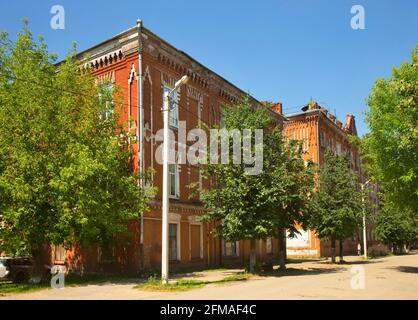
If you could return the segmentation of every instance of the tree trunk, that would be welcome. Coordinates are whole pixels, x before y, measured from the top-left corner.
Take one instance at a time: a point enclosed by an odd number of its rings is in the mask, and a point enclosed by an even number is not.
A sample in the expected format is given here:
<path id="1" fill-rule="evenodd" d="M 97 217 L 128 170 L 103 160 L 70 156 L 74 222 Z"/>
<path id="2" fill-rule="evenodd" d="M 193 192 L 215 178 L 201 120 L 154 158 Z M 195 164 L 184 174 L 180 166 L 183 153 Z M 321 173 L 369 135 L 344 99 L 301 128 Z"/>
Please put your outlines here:
<path id="1" fill-rule="evenodd" d="M 336 263 L 336 237 L 334 233 L 331 237 L 331 259 L 332 263 Z"/>
<path id="2" fill-rule="evenodd" d="M 286 268 L 286 229 L 284 228 L 279 230 L 279 266 L 281 270 L 285 270 Z"/>
<path id="3" fill-rule="evenodd" d="M 250 273 L 255 273 L 256 257 L 256 241 L 255 239 L 251 239 L 250 242 L 250 263 L 249 270 L 250 268 Z"/>
<path id="4" fill-rule="evenodd" d="M 31 274 L 29 274 L 25 275 L 29 278 L 23 279 L 26 281 L 30 281 L 34 283 L 39 283 L 43 280 L 45 280 L 45 276 L 46 276 L 45 272 L 46 270 L 44 266 L 44 253 L 43 248 L 41 245 L 40 247 L 32 250 L 32 254 L 33 266 Z"/>
<path id="5" fill-rule="evenodd" d="M 343 241 L 341 238 L 339 241 L 339 262 L 342 263 L 343 261 Z"/>

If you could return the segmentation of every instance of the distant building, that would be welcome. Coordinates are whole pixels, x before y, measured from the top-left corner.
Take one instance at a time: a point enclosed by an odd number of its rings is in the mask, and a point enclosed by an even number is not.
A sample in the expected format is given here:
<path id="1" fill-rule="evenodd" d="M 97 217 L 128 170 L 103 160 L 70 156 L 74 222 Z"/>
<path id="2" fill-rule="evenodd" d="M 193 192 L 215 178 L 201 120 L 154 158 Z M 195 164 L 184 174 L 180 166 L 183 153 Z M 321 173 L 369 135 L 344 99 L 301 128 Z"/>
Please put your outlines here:
<path id="1" fill-rule="evenodd" d="M 355 122 L 355 118 L 352 114 L 348 114 L 344 124 L 326 109 L 315 102 L 311 101 L 298 112 L 285 115 L 287 119 L 284 126 L 284 135 L 290 139 L 302 141 L 303 155 L 304 160 L 309 161 L 313 161 L 318 167 L 322 166 L 325 160 L 325 154 L 328 149 L 336 154 L 346 154 L 351 162 L 351 169 L 359 176 L 359 182 L 365 182 L 365 176 L 362 169 L 359 153 L 356 147 L 350 145 L 348 135 L 357 135 L 357 131 Z M 304 231 L 300 229 L 301 235 L 295 238 L 287 238 L 287 252 L 288 256 L 308 256 L 313 257 L 326 256 L 330 255 L 331 250 L 329 241 L 320 241 L 313 230 Z M 360 243 L 363 247 L 362 234 L 362 229 L 359 229 L 353 237 L 344 241 L 344 249 L 345 253 L 355 253 L 357 250 L 357 244 Z M 372 225 L 367 228 L 367 239 L 370 246 L 376 243 L 375 239 L 374 228 Z M 369 196 L 373 202 L 377 203 L 376 192 L 371 192 Z M 339 248 L 337 244 L 337 253 L 339 252 Z M 372 188 L 377 188 L 374 184 Z"/>

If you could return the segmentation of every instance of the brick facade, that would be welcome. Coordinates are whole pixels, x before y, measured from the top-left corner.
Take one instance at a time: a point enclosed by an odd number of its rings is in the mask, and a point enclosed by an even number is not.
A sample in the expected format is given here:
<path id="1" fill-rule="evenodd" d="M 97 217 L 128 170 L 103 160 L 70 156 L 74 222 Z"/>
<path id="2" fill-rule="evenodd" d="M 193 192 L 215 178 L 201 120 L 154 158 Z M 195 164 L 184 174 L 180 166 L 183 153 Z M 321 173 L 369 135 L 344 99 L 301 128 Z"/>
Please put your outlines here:
<path id="1" fill-rule="evenodd" d="M 178 121 L 186 121 L 187 131 L 198 126 L 202 122 L 211 127 L 220 123 L 221 105 L 235 103 L 246 93 L 145 28 L 134 27 L 80 54 L 79 58 L 92 68 L 98 84 L 110 83 L 121 91 L 123 98 L 123 108 L 120 115 L 122 121 L 132 133 L 138 134 L 138 108 L 140 104 L 139 85 L 139 56 L 142 62 L 142 96 L 144 115 L 144 151 L 142 155 L 138 154 L 138 142 L 132 145 L 134 153 L 134 170 L 139 170 L 139 156 L 143 157 L 145 169 L 151 168 L 155 169 L 154 185 L 159 191 L 151 203 L 150 210 L 143 215 L 143 243 L 141 247 L 141 221 L 139 217 L 130 224 L 131 236 L 128 244 L 117 248 L 100 248 L 94 247 L 87 249 L 73 248 L 71 252 L 66 252 L 60 247 L 51 247 L 51 263 L 66 265 L 69 270 L 85 272 L 120 272 L 137 273 L 143 271 L 159 270 L 161 265 L 161 224 L 162 166 L 154 159 L 159 144 L 157 131 L 163 128 L 162 109 L 164 87 L 172 88 L 177 80 L 187 73 L 191 80 L 177 92 L 178 106 Z M 249 261 L 250 241 L 241 241 L 231 244 L 211 235 L 212 225 L 199 223 L 199 216 L 205 211 L 197 195 L 190 198 L 189 184 L 193 182 L 207 183 L 201 180 L 198 168 L 189 164 L 177 165 L 179 181 L 178 194 L 170 199 L 169 213 L 171 253 L 170 269 L 197 268 L 212 266 L 245 264 Z M 353 170 L 360 171 L 357 149 L 348 146 L 347 133 L 355 133 L 354 116 L 348 117 L 345 127 L 319 106 L 307 106 L 303 112 L 283 117 L 282 105 L 278 102 L 269 111 L 276 125 L 284 126 L 285 135 L 304 141 L 304 159 L 310 159 L 319 164 L 323 162 L 325 149 L 341 147 L 341 152 L 352 151 Z M 288 240 L 287 250 L 289 255 L 302 256 L 321 256 L 329 254 L 329 245 L 319 240 L 313 232 L 309 231 L 299 239 Z M 279 256 L 278 239 L 257 240 L 257 258 L 267 262 Z M 356 248 L 356 240 L 355 245 L 346 243 L 345 248 L 350 251 Z M 251 96 L 250 101 L 255 105 L 260 103 Z"/>
<path id="2" fill-rule="evenodd" d="M 198 126 L 201 121 L 211 127 L 219 124 L 221 114 L 220 105 L 236 103 L 246 93 L 171 45 L 147 29 L 142 27 L 139 34 L 139 28 L 132 28 L 107 41 L 81 53 L 79 57 L 92 68 L 97 84 L 110 83 L 121 91 L 124 100 L 121 120 L 133 134 L 138 132 L 138 88 L 139 54 L 142 59 L 142 67 L 144 123 L 144 152 L 143 156 L 145 169 L 151 168 L 155 169 L 154 185 L 159 191 L 151 202 L 150 210 L 143 215 L 143 252 L 140 243 L 141 219 L 132 222 L 130 226 L 132 233 L 129 244 L 123 247 L 107 249 L 95 248 L 83 249 L 75 248 L 56 259 L 55 252 L 60 252 L 52 248 L 52 264 L 66 264 L 70 270 L 88 272 L 125 272 L 136 273 L 142 270 L 150 271 L 159 269 L 161 265 L 161 222 L 162 166 L 155 161 L 155 154 L 160 143 L 157 138 L 159 130 L 163 128 L 162 108 L 164 87 L 172 88 L 177 80 L 186 74 L 191 78 L 177 93 L 178 103 L 178 121 L 186 121 L 187 131 Z M 193 182 L 207 183 L 200 180 L 198 168 L 189 164 L 177 165 L 179 180 L 178 196 L 170 198 L 169 216 L 171 244 L 177 243 L 177 248 L 171 250 L 172 259 L 170 269 L 247 263 L 250 249 L 248 241 L 240 241 L 235 244 L 225 244 L 222 240 L 212 236 L 210 226 L 199 222 L 199 217 L 204 211 L 198 195 L 190 198 L 191 192 L 187 186 Z M 260 259 L 269 260 L 278 255 L 278 240 L 258 240 L 257 253 Z M 270 110 L 271 115 L 277 125 L 282 125 L 284 118 L 281 114 Z M 135 155 L 133 161 L 135 170 L 139 170 L 138 151 L 138 144 L 134 143 L 133 150 Z M 250 96 L 251 102 L 255 105 L 260 103 Z M 128 119 L 132 120 L 130 125 L 126 124 Z"/>
<path id="3" fill-rule="evenodd" d="M 346 153 L 351 161 L 351 168 L 359 177 L 360 181 L 365 182 L 365 177 L 362 171 L 359 153 L 356 147 L 350 145 L 348 135 L 357 135 L 354 115 L 348 114 L 346 117 L 345 125 L 326 109 L 322 107 L 315 102 L 311 102 L 301 109 L 303 111 L 285 115 L 287 119 L 284 128 L 284 135 L 292 139 L 303 141 L 303 158 L 307 161 L 311 160 L 319 167 L 323 165 L 326 151 L 330 150 L 336 153 L 341 154 Z M 301 229 L 302 235 L 295 239 L 287 239 L 287 250 L 288 256 L 309 256 L 313 257 L 330 256 L 331 252 L 330 241 L 320 241 L 313 230 L 309 230 L 305 232 Z M 347 254 L 355 254 L 357 251 L 357 243 L 363 245 L 362 236 L 362 230 L 358 230 L 352 239 L 345 240 L 343 250 Z M 368 226 L 367 240 L 371 247 L 377 243 L 374 234 L 374 230 L 373 226 Z M 377 203 L 376 193 L 372 192 L 369 196 L 373 202 Z M 339 247 L 337 243 L 337 254 L 339 254 Z"/>

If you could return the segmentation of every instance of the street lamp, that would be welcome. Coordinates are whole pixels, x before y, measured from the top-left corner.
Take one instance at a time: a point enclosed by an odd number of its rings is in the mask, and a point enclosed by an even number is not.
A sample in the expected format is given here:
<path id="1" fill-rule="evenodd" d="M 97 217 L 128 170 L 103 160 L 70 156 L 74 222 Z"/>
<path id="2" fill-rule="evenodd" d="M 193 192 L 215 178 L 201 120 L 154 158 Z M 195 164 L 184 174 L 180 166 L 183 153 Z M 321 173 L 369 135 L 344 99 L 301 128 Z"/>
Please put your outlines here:
<path id="1" fill-rule="evenodd" d="M 364 254 L 364 258 L 368 259 L 367 258 L 367 246 L 366 227 L 366 216 L 365 205 L 364 192 L 364 187 L 368 185 L 369 184 L 371 180 L 367 180 L 365 183 L 361 183 L 362 204 L 363 218 L 363 243 L 364 251 L 363 249 Z"/>
<path id="2" fill-rule="evenodd" d="M 186 74 L 180 80 L 176 82 L 174 88 L 170 91 L 164 92 L 163 101 L 163 110 L 162 108 L 164 125 L 163 152 L 163 188 L 162 211 L 162 266 L 161 279 L 164 284 L 168 284 L 169 270 L 169 256 L 168 233 L 168 215 L 169 207 L 168 184 L 168 170 L 169 148 L 170 143 L 169 140 L 169 121 L 170 101 L 170 97 L 173 92 L 177 91 L 179 87 L 187 82 L 189 78 Z"/>

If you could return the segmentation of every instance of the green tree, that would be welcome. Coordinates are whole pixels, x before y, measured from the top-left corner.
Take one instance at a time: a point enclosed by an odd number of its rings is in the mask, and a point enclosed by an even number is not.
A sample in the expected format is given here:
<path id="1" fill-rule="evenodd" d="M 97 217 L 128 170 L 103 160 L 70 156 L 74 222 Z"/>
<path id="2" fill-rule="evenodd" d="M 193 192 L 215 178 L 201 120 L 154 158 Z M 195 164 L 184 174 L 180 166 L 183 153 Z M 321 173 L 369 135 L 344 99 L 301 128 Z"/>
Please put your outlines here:
<path id="1" fill-rule="evenodd" d="M 379 184 L 383 191 L 384 203 L 390 203 L 399 210 L 405 210 L 418 214 L 418 102 L 418 45 L 412 53 L 411 61 L 405 62 L 398 68 L 393 68 L 391 76 L 387 79 L 378 79 L 374 85 L 372 93 L 368 98 L 369 109 L 366 113 L 366 120 L 371 131 L 364 138 L 361 145 L 363 156 L 366 161 L 366 168 L 368 172 Z"/>
<path id="2" fill-rule="evenodd" d="M 113 242 L 121 234 L 128 232 L 129 221 L 138 217 L 146 208 L 145 198 L 138 188 L 138 178 L 132 172 L 130 162 L 132 156 L 127 134 L 123 131 L 117 115 L 121 106 L 117 93 L 113 93 L 106 87 L 95 86 L 93 77 L 88 74 L 82 74 L 73 49 L 65 62 L 60 64 L 57 71 L 56 57 L 48 53 L 46 45 L 41 38 L 36 42 L 26 24 L 14 42 L 3 32 L 0 37 L 0 216 L 3 224 L 0 230 L 0 251 L 4 250 L 10 253 L 28 253 L 33 255 L 38 266 L 41 262 L 43 245 L 64 244 L 68 249 L 75 243 L 84 246 Z"/>
<path id="3" fill-rule="evenodd" d="M 262 148 L 263 152 L 262 163 L 262 171 L 254 175 L 246 174 L 245 170 L 247 166 L 242 163 L 233 164 L 233 147 L 232 138 L 229 142 L 230 154 L 230 160 L 228 164 L 206 164 L 201 166 L 201 171 L 204 177 L 212 182 L 209 188 L 202 190 L 202 199 L 208 211 L 203 217 L 203 221 L 214 221 L 216 225 L 215 234 L 227 241 L 250 240 L 251 247 L 250 262 L 250 271 L 254 273 L 256 262 L 256 240 L 271 237 L 277 237 L 283 240 L 283 233 L 286 228 L 293 235 L 297 233 L 296 224 L 304 226 L 307 218 L 306 209 L 309 196 L 313 186 L 313 171 L 305 170 L 304 162 L 301 157 L 301 149 L 293 142 L 286 143 L 281 133 L 281 128 L 274 124 L 270 115 L 265 107 L 252 107 L 247 97 L 237 105 L 223 108 L 223 118 L 224 128 L 230 132 L 235 129 L 242 133 L 244 129 L 252 130 L 252 144 L 251 154 L 255 154 L 257 148 Z M 254 129 L 263 129 L 263 141 L 259 144 L 255 144 Z M 282 254 L 280 266 L 284 268 L 284 256 Z M 242 153 L 246 150 L 241 144 Z"/>
<path id="4" fill-rule="evenodd" d="M 379 239 L 391 246 L 394 253 L 402 253 L 404 249 L 404 246 L 408 246 L 413 242 L 418 240 L 418 218 L 412 211 L 401 211 L 391 204 L 387 204 L 377 217 L 377 221 L 376 234 Z"/>
<path id="5" fill-rule="evenodd" d="M 318 189 L 315 193 L 314 200 L 312 204 L 313 209 L 310 215 L 310 227 L 316 231 L 320 239 L 331 240 L 332 263 L 336 261 L 336 241 L 340 239 L 341 249 L 343 240 L 353 235 L 362 216 L 362 212 L 361 193 L 358 189 L 355 173 L 350 170 L 349 162 L 346 156 L 336 155 L 328 151 L 325 156 L 325 162 L 322 168 L 319 169 L 319 174 Z M 340 256 L 342 260 L 342 254 Z"/>

